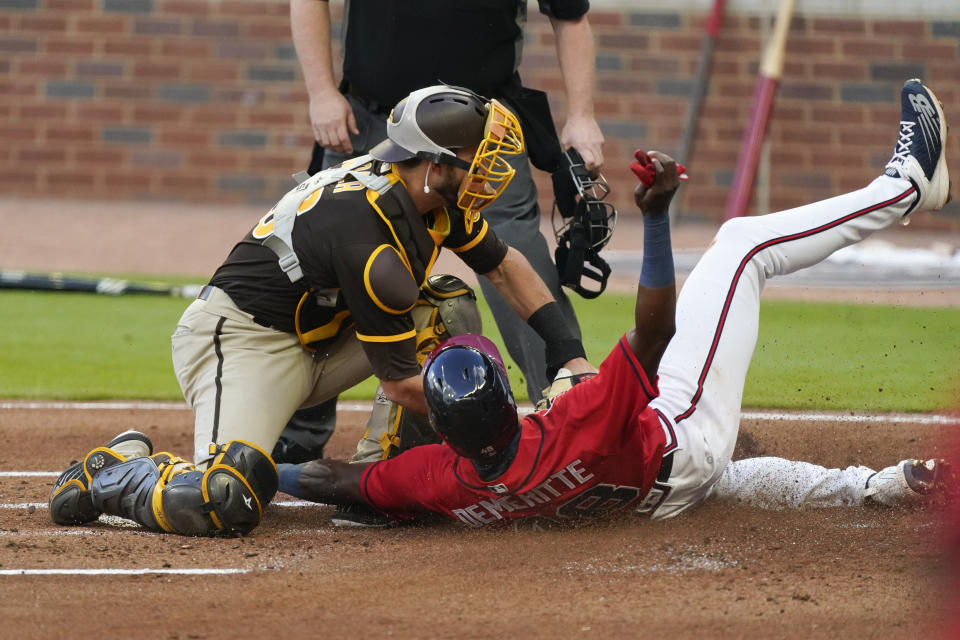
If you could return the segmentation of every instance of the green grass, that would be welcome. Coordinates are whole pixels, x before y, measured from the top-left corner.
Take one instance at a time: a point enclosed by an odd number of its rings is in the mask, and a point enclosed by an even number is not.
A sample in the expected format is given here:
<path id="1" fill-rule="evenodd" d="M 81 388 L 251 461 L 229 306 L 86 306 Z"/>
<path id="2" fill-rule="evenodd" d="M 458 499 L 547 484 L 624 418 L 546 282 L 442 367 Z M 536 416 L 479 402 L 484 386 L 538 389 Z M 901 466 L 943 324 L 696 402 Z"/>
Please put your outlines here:
<path id="1" fill-rule="evenodd" d="M 745 390 L 744 406 L 872 411 L 926 411 L 952 407 L 956 397 L 960 351 L 960 309 L 770 302 L 762 305 L 760 336 Z M 180 401 L 180 392 L 172 370 L 169 337 L 188 300 L 148 296 L 107 297 L 84 294 L 1 291 L 0 296 L 0 397 L 82 400 L 123 398 Z M 594 301 L 574 300 L 587 339 L 584 344 L 592 361 L 598 364 L 632 322 L 633 296 L 606 294 Z M 345 394 L 346 398 L 369 399 L 376 384 L 371 379 Z M 503 347 L 487 309 L 481 306 L 486 329 L 495 341 Z M 525 388 L 517 367 L 509 367 L 515 389 L 521 397 Z"/>
<path id="2" fill-rule="evenodd" d="M 0 396 L 12 398 L 98 399 L 115 398 L 160 399 L 167 400 L 182 399 L 171 365 L 169 337 L 188 301 L 152 296 L 132 296 L 110 297 L 78 293 L 0 292 Z"/>
<path id="3" fill-rule="evenodd" d="M 871 411 L 925 411 L 955 407 L 960 383 L 960 308 L 920 308 L 787 302 L 769 302 L 762 305 L 759 337 L 746 386 L 744 402 L 745 406 Z"/>

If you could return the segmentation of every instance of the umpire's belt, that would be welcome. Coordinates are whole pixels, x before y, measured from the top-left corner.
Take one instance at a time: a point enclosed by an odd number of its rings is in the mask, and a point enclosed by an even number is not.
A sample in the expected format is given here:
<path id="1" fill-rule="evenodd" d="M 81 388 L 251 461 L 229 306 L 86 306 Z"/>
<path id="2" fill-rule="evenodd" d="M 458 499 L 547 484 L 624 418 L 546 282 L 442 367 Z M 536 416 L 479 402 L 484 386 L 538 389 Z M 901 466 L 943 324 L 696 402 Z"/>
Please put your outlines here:
<path id="1" fill-rule="evenodd" d="M 374 114 L 384 116 L 388 116 L 392 110 L 394 105 L 375 100 L 359 94 L 351 83 L 347 83 L 346 95 L 352 98 L 368 111 Z"/>

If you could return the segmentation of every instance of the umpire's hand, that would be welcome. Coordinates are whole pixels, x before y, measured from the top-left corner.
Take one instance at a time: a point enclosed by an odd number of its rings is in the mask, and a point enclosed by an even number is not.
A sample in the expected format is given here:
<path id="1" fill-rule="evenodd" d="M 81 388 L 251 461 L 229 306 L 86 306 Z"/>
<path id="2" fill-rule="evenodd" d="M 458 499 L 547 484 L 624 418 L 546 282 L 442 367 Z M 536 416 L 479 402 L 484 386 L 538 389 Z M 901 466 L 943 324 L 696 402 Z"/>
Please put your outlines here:
<path id="1" fill-rule="evenodd" d="M 631 169 L 641 181 L 635 189 L 635 202 L 644 215 L 659 215 L 667 212 L 671 201 L 680 183 L 680 179 L 676 161 L 666 154 L 658 151 L 645 152 L 638 149 L 635 153 L 636 160 L 629 165 Z"/>
<path id="2" fill-rule="evenodd" d="M 320 146 L 333 152 L 349 154 L 354 152 L 349 134 L 357 135 L 359 131 L 356 122 L 355 116 L 349 103 L 335 88 L 321 92 L 317 97 L 310 95 L 309 110 L 311 123 L 315 139 Z"/>

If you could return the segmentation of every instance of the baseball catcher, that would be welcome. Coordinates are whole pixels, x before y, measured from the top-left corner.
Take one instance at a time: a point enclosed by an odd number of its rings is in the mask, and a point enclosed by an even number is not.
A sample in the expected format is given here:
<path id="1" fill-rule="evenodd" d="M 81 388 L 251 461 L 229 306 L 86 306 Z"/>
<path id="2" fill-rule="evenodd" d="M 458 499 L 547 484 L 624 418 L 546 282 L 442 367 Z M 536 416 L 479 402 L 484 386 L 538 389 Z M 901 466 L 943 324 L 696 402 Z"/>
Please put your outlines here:
<path id="1" fill-rule="evenodd" d="M 473 293 L 461 280 L 431 273 L 442 248 L 446 247 L 492 284 L 545 344 L 550 378 L 562 365 L 576 372 L 589 369 L 581 342 L 546 286 L 519 252 L 507 246 L 488 225 L 481 212 L 508 186 L 515 172 L 504 158 L 523 152 L 523 135 L 515 115 L 502 104 L 457 87 L 438 85 L 414 91 L 395 106 L 387 122 L 388 138 L 365 155 L 305 178 L 268 211 L 233 249 L 179 321 L 172 338 L 173 365 L 184 396 L 195 415 L 193 467 L 167 456 L 88 455 L 58 479 L 50 502 L 55 522 L 81 522 L 98 512 L 122 514 L 150 527 L 187 533 L 245 532 L 253 527 L 276 488 L 276 470 L 268 453 L 296 409 L 318 405 L 374 374 L 379 379 L 381 402 L 357 451 L 358 459 L 377 460 L 435 436 L 425 421 L 426 407 L 420 373 L 422 360 L 437 343 L 455 333 L 481 331 Z M 257 517 L 241 518 L 234 508 L 256 511 Z M 100 468 L 114 470 L 101 477 Z"/>

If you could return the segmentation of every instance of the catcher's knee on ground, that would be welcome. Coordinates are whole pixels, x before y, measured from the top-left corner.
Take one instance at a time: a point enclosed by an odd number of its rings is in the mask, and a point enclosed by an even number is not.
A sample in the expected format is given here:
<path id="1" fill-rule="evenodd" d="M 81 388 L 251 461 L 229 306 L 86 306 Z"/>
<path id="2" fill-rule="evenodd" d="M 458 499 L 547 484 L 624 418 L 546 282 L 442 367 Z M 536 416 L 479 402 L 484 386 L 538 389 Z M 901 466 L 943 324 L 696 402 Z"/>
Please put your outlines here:
<path id="1" fill-rule="evenodd" d="M 214 457 L 208 469 L 202 471 L 180 459 L 163 454 L 133 459 L 105 469 L 93 479 L 91 490 L 94 506 L 102 512 L 131 519 L 153 530 L 190 535 L 224 535 L 247 534 L 259 524 L 263 510 L 277 490 L 277 469 L 271 458 L 257 446 L 239 440 L 215 447 Z"/>
<path id="2" fill-rule="evenodd" d="M 427 356 L 442 342 L 452 336 L 467 333 L 482 334 L 482 324 L 474 292 L 462 279 L 452 275 L 440 274 L 429 277 L 421 292 L 421 297 L 410 312 L 417 331 L 417 358 L 422 367 Z M 426 417 L 404 410 L 401 406 L 387 400 L 379 387 L 372 412 L 364 436 L 359 443 L 351 462 L 367 462 L 387 458 L 412 447 L 440 441 L 430 426 Z"/>

